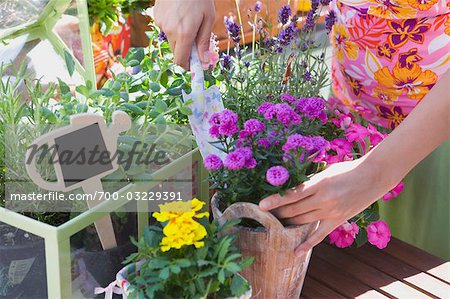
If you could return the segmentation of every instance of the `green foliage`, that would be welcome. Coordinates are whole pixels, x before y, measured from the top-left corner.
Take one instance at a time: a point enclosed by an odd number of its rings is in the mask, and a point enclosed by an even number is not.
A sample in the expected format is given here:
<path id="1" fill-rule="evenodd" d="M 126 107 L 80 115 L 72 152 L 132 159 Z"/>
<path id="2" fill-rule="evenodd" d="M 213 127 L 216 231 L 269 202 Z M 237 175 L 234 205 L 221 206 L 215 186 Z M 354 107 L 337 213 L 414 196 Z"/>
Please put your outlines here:
<path id="1" fill-rule="evenodd" d="M 88 11 L 91 25 L 99 22 L 102 34 L 108 34 L 112 27 L 119 22 L 124 23 L 123 17 L 134 12 L 144 10 L 149 7 L 150 1 L 144 0 L 88 0 Z"/>
<path id="2" fill-rule="evenodd" d="M 93 82 L 88 82 L 84 85 L 76 86 L 70 86 L 61 80 L 56 84 L 51 84 L 43 87 L 38 80 L 28 80 L 25 64 L 15 71 L 13 65 L 4 65 L 0 66 L 0 134 L 1 139 L 0 146 L 0 205 L 4 206 L 6 170 L 5 155 L 5 140 L 23 140 L 18 131 L 4 129 L 9 126 L 44 125 L 63 125 L 68 124 L 71 115 L 88 112 L 102 114 L 109 123 L 114 111 L 121 110 L 126 112 L 131 116 L 135 129 L 127 139 L 122 135 L 118 142 L 121 149 L 126 148 L 129 142 L 135 142 L 137 137 L 143 142 L 150 142 L 163 133 L 155 129 L 165 129 L 159 124 L 186 124 L 191 111 L 181 99 L 182 90 L 190 90 L 189 77 L 184 70 L 174 65 L 171 59 L 173 57 L 166 42 L 151 45 L 146 49 L 132 49 L 128 55 L 123 61 L 124 67 L 123 71 L 113 75 L 112 79 L 108 81 L 102 89 L 93 92 Z M 192 139 L 190 130 L 184 126 L 179 128 L 179 136 L 167 136 L 168 148 L 164 148 L 171 154 L 171 158 L 176 159 L 180 152 L 184 154 L 191 149 Z M 121 169 L 107 178 L 125 183 L 150 176 L 142 167 L 132 167 L 127 173 Z M 31 217 L 50 224 L 59 224 L 64 221 L 56 214 L 32 214 Z M 23 153 L 9 149 L 7 153 L 16 153 L 18 162 L 23 160 Z M 154 131 L 138 131 L 138 128 L 150 128 Z M 174 144 L 180 144 L 181 149 L 174 148 Z M 80 95 L 84 97 L 86 101 L 80 101 Z M 74 88 L 79 95 L 74 95 Z M 189 150 L 184 144 L 189 143 Z M 150 34 L 158 35 L 156 31 Z M 161 126 L 151 126 L 157 123 Z M 13 134 L 18 136 L 6 136 Z"/>
<path id="3" fill-rule="evenodd" d="M 287 93 L 299 98 L 320 97 L 321 91 L 329 85 L 329 71 L 325 59 L 328 38 L 326 34 L 322 36 L 313 30 L 300 30 L 291 44 L 280 47 L 267 45 L 269 40 L 273 44 L 278 45 L 277 33 L 272 37 L 268 35 L 268 31 L 274 32 L 274 25 L 267 22 L 258 15 L 254 19 L 255 23 L 251 25 L 257 29 L 252 42 L 252 49 L 235 47 L 226 51 L 231 57 L 231 67 L 223 67 L 224 53 L 219 67 L 209 71 L 211 85 L 216 83 L 221 86 L 222 96 L 225 106 L 238 114 L 242 120 L 253 118 L 257 115 L 256 108 L 264 102 L 280 102 L 280 95 Z M 321 13 L 321 7 L 315 16 L 316 20 Z M 287 27 L 276 24 L 280 30 Z M 261 23 L 265 24 L 267 30 L 261 27 Z M 234 44 L 231 40 L 229 45 Z M 296 22 L 294 18 L 291 22 Z"/>
<path id="4" fill-rule="evenodd" d="M 206 220 L 199 220 L 206 229 L 205 246 L 197 249 L 193 246 L 185 246 L 180 249 L 172 249 L 166 252 L 160 251 L 159 244 L 164 235 L 160 226 L 151 226 L 146 229 L 144 237 L 135 243 L 140 251 L 128 257 L 125 263 L 134 263 L 144 260 L 139 272 L 127 278 L 131 285 L 132 297 L 143 298 L 224 298 L 243 295 L 249 288 L 249 283 L 237 274 L 253 262 L 253 258 L 243 258 L 236 247 L 232 245 L 235 237 L 223 233 L 236 223 L 231 223 L 221 226 L 216 222 L 210 223 Z"/>

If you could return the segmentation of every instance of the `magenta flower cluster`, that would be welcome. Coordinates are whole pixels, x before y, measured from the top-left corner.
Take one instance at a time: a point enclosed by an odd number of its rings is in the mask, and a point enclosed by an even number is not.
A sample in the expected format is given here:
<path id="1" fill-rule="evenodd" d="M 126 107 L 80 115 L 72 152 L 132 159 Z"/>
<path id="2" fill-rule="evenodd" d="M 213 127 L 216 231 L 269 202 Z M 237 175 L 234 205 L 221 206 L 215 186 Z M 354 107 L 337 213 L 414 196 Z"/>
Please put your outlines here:
<path id="1" fill-rule="evenodd" d="M 286 142 L 281 149 L 285 152 L 285 159 L 292 159 L 292 157 L 302 151 L 302 155 L 299 157 L 301 163 L 305 156 L 305 154 L 308 156 L 316 154 L 312 162 L 319 162 L 324 160 L 326 156 L 326 152 L 330 149 L 330 143 L 321 136 L 303 136 L 300 134 L 294 134 L 289 136 Z"/>
<path id="2" fill-rule="evenodd" d="M 252 148 L 248 147 L 241 147 L 243 148 L 238 148 L 234 151 L 228 154 L 227 155 L 224 160 L 224 166 L 230 170 L 251 169 L 256 167 L 257 163 L 256 159 L 253 158 Z"/>
<path id="3" fill-rule="evenodd" d="M 321 123 L 326 123 L 327 121 L 327 116 L 325 110 L 325 102 L 323 99 L 314 97 L 312 98 L 300 98 L 296 103 L 296 111 L 302 114 L 307 116 L 310 119 L 319 119 L 323 122 Z"/>
<path id="4" fill-rule="evenodd" d="M 288 181 L 289 177 L 289 172 L 285 167 L 281 166 L 273 166 L 268 169 L 266 173 L 266 179 L 268 183 L 274 186 L 280 186 L 284 184 Z"/>
<path id="5" fill-rule="evenodd" d="M 206 169 L 211 171 L 214 170 L 214 171 L 217 170 L 221 169 L 223 167 L 223 163 L 220 157 L 216 156 L 218 155 L 211 154 L 204 159 L 204 165 Z"/>
<path id="6" fill-rule="evenodd" d="M 292 107 L 288 103 L 283 103 L 273 104 L 269 106 L 265 105 L 261 110 L 261 105 L 258 109 L 258 112 L 264 110 L 263 115 L 266 120 L 275 120 L 283 124 L 284 126 L 289 127 L 300 124 L 302 120 L 300 115 L 296 113 Z"/>
<path id="7" fill-rule="evenodd" d="M 217 138 L 221 136 L 225 137 L 229 137 L 239 132 L 238 122 L 238 118 L 237 114 L 230 110 L 226 109 L 219 113 L 213 114 L 210 119 L 209 122 L 211 126 L 209 132 L 212 137 Z"/>

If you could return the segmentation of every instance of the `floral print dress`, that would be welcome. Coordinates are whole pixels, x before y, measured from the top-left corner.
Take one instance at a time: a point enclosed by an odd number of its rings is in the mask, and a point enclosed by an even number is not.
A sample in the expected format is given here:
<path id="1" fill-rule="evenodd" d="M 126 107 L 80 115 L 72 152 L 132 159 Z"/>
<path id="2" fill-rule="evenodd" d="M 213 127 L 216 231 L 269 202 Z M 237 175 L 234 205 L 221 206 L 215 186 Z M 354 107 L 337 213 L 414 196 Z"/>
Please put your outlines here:
<path id="1" fill-rule="evenodd" d="M 450 66 L 450 0 L 338 0 L 333 3 L 336 20 L 331 37 L 334 54 L 332 65 L 333 91 L 342 102 L 361 115 L 364 119 L 387 128 L 394 129 L 429 91 Z"/>

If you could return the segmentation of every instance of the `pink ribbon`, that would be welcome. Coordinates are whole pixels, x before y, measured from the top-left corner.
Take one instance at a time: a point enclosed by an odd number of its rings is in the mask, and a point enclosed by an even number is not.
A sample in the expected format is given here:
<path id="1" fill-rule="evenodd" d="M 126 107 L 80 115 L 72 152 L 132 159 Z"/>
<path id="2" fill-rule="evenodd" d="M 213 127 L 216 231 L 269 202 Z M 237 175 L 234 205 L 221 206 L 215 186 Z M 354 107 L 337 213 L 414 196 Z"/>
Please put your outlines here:
<path id="1" fill-rule="evenodd" d="M 105 293 L 105 299 L 111 299 L 113 298 L 113 294 L 122 295 L 122 299 L 126 299 L 126 296 L 122 289 L 116 286 L 116 281 L 115 281 L 111 283 L 105 288 L 103 288 L 99 287 L 95 288 L 94 292 L 96 295 L 100 294 Z"/>

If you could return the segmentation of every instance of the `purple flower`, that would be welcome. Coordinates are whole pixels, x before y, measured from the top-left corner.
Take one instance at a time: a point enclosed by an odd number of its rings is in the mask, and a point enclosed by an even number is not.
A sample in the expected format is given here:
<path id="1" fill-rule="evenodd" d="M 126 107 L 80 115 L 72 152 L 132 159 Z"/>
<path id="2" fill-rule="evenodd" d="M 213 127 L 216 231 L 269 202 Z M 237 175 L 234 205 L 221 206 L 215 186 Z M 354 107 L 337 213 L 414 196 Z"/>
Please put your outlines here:
<path id="1" fill-rule="evenodd" d="M 289 94 L 282 94 L 280 98 L 282 98 L 280 99 L 289 103 L 294 103 L 296 100 L 297 99 L 293 96 Z"/>
<path id="2" fill-rule="evenodd" d="M 296 110 L 300 113 L 301 113 L 305 114 L 308 118 L 312 119 L 321 117 L 322 121 L 323 120 L 323 116 L 322 112 L 324 111 L 325 107 L 325 103 L 323 99 L 314 97 L 312 98 L 301 98 L 297 101 L 296 106 Z"/>
<path id="3" fill-rule="evenodd" d="M 254 119 L 248 119 L 244 124 L 244 129 L 250 134 L 255 135 L 261 133 L 265 130 L 265 125 L 261 121 Z"/>
<path id="4" fill-rule="evenodd" d="M 336 20 L 336 15 L 334 11 L 332 9 L 327 15 L 325 19 L 325 25 L 328 32 L 331 32 L 333 26 Z"/>
<path id="5" fill-rule="evenodd" d="M 243 168 L 245 164 L 246 160 L 243 154 L 239 152 L 235 151 L 230 153 L 225 157 L 224 162 L 224 166 L 229 169 L 232 170 L 239 170 Z"/>
<path id="6" fill-rule="evenodd" d="M 255 12 L 258 13 L 261 11 L 262 6 L 262 2 L 260 1 L 256 1 L 254 8 Z"/>
<path id="7" fill-rule="evenodd" d="M 224 20 L 227 32 L 235 44 L 239 44 L 241 37 L 240 33 L 241 27 L 241 26 L 234 22 L 232 17 L 229 18 L 225 17 Z"/>
<path id="8" fill-rule="evenodd" d="M 288 126 L 296 125 L 301 123 L 301 119 L 300 115 L 297 114 L 289 104 L 285 103 L 281 103 L 273 105 L 264 112 L 264 116 L 266 120 L 271 120 L 275 117 L 277 121 L 282 123 L 283 125 Z"/>
<path id="9" fill-rule="evenodd" d="M 221 63 L 221 65 L 224 69 L 229 70 L 231 69 L 232 65 L 232 63 L 231 56 L 227 55 L 223 55 Z"/>
<path id="10" fill-rule="evenodd" d="M 328 6 L 329 5 L 331 1 L 329 0 L 320 0 L 320 4 L 323 6 Z"/>
<path id="11" fill-rule="evenodd" d="M 304 80 L 307 81 L 311 81 L 312 77 L 311 73 L 309 71 L 305 71 L 304 76 Z"/>
<path id="12" fill-rule="evenodd" d="M 270 141 L 266 138 L 260 138 L 257 143 L 258 143 L 258 145 L 265 148 L 269 148 L 271 145 Z"/>
<path id="13" fill-rule="evenodd" d="M 276 42 L 277 41 L 273 38 L 270 37 L 268 38 L 263 39 L 263 44 L 265 49 L 271 49 L 275 46 Z"/>
<path id="14" fill-rule="evenodd" d="M 314 29 L 315 25 L 315 15 L 313 11 L 314 10 L 310 10 L 307 15 L 306 20 L 303 26 L 303 30 L 308 31 L 312 31 Z"/>
<path id="15" fill-rule="evenodd" d="M 226 109 L 218 113 L 214 113 L 211 117 L 209 121 L 211 127 L 209 131 L 210 135 L 216 138 L 220 136 L 230 136 L 237 133 L 239 130 L 238 125 L 237 127 L 238 118 L 237 114 L 230 110 Z"/>
<path id="16" fill-rule="evenodd" d="M 319 0 L 312 0 L 311 3 L 311 9 L 310 12 L 311 10 L 314 14 L 317 10 L 319 5 Z"/>
<path id="17" fill-rule="evenodd" d="M 287 153 L 293 150 L 293 151 L 297 153 L 298 149 L 304 149 L 308 151 L 310 151 L 314 149 L 314 145 L 311 139 L 311 137 L 305 136 L 303 136 L 299 134 L 292 134 L 294 135 L 289 136 L 285 144 L 282 146 L 282 150 L 286 152 Z"/>
<path id="18" fill-rule="evenodd" d="M 237 149 L 226 156 L 224 162 L 225 167 L 232 170 L 239 170 L 243 168 L 250 169 L 256 167 L 257 161 L 253 158 L 253 154 L 251 148 L 249 147 L 243 147 Z"/>
<path id="19" fill-rule="evenodd" d="M 280 23 L 284 25 L 285 24 L 289 21 L 290 15 L 291 17 L 292 11 L 290 5 L 285 5 L 279 10 L 278 15 L 278 19 Z"/>
<path id="20" fill-rule="evenodd" d="M 204 159 L 204 165 L 207 170 L 218 170 L 222 168 L 223 167 L 223 163 L 221 159 L 217 155 L 211 154 Z"/>
<path id="21" fill-rule="evenodd" d="M 219 131 L 219 126 L 218 126 L 215 125 L 210 127 L 209 132 L 210 136 L 214 138 L 218 138 L 220 136 Z"/>
<path id="22" fill-rule="evenodd" d="M 282 48 L 289 45 L 293 40 L 297 32 L 297 29 L 293 23 L 290 24 L 285 28 L 281 30 L 278 37 L 278 41 L 280 49 L 282 50 Z"/>
<path id="23" fill-rule="evenodd" d="M 257 109 L 258 114 L 262 114 L 262 115 L 270 108 L 275 104 L 268 102 L 264 102 L 266 103 L 261 104 Z"/>
<path id="24" fill-rule="evenodd" d="M 266 173 L 266 179 L 268 183 L 274 186 L 280 186 L 287 182 L 289 178 L 289 171 L 285 168 L 282 166 L 274 166 L 270 168 L 269 168 Z"/>
<path id="25" fill-rule="evenodd" d="M 313 162 L 320 162 L 325 160 L 326 158 L 326 152 L 331 149 L 330 148 L 330 143 L 322 137 L 320 136 L 315 136 L 311 138 L 311 141 L 313 145 L 313 149 L 311 153 L 317 153 L 313 160 Z"/>
<path id="26" fill-rule="evenodd" d="M 158 40 L 161 42 L 167 42 L 168 40 L 167 36 L 166 35 L 162 30 L 158 35 Z"/>

